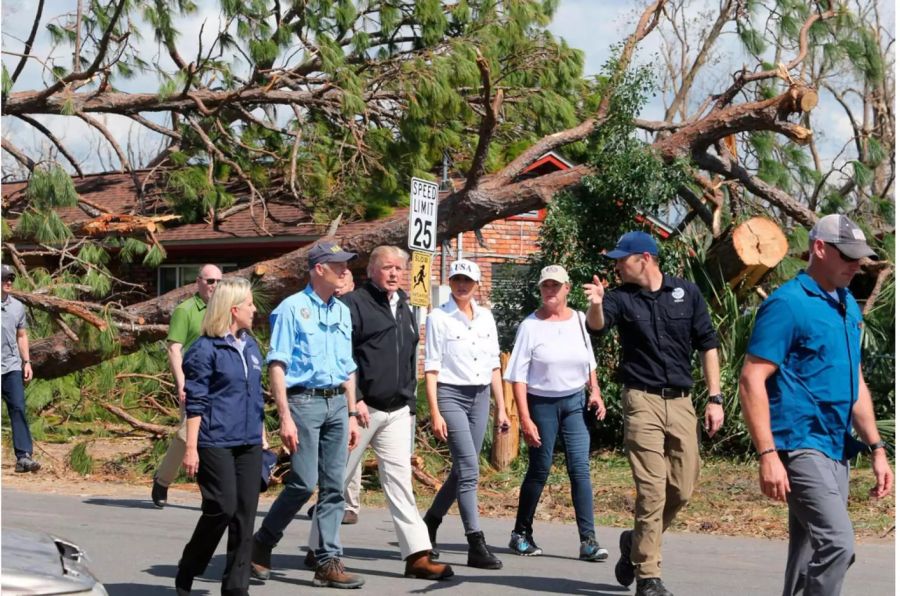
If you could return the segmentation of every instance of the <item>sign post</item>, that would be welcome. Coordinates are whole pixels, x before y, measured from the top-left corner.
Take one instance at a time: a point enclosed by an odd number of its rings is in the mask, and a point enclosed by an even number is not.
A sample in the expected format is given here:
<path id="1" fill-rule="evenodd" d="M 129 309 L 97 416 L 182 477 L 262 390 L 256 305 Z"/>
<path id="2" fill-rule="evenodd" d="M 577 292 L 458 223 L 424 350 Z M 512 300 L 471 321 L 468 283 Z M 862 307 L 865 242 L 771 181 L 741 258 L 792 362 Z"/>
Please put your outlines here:
<path id="1" fill-rule="evenodd" d="M 426 307 L 430 305 L 431 268 L 432 256 L 437 247 L 437 226 L 438 184 L 433 182 L 413 177 L 411 181 L 408 238 L 408 246 L 412 251 L 412 272 L 410 302 L 413 306 Z"/>

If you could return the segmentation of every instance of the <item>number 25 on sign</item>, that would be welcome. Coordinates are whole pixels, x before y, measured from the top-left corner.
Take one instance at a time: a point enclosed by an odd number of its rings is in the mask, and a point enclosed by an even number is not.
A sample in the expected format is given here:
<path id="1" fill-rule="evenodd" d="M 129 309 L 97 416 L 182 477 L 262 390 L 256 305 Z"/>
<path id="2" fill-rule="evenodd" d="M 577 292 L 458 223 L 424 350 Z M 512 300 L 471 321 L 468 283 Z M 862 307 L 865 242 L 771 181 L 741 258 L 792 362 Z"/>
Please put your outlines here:
<path id="1" fill-rule="evenodd" d="M 410 191 L 409 230 L 408 235 L 408 247 L 413 250 L 417 250 L 432 253 L 436 251 L 438 187 L 436 183 L 412 177 Z"/>

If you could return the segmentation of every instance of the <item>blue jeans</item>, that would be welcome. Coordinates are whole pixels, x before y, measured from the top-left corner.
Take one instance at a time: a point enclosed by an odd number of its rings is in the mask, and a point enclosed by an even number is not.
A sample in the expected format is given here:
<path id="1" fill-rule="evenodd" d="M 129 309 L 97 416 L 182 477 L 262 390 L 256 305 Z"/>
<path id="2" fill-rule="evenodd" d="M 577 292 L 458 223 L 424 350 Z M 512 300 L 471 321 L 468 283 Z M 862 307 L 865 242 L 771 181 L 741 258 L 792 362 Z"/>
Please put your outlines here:
<path id="1" fill-rule="evenodd" d="M 319 494 L 313 522 L 317 527 L 319 539 L 315 553 L 317 562 L 322 563 L 329 559 L 341 556 L 342 550 L 339 538 L 339 530 L 344 510 L 343 484 L 348 453 L 348 414 L 346 398 L 343 394 L 332 397 L 323 397 L 304 394 L 287 398 L 292 418 L 297 427 L 298 446 L 291 458 L 291 471 L 287 474 L 283 490 L 271 507 L 256 535 L 256 541 L 270 549 L 279 542 L 288 524 L 309 499 L 318 484 Z"/>
<path id="2" fill-rule="evenodd" d="M 589 466 L 590 437 L 588 429 L 585 392 L 581 390 L 569 396 L 558 398 L 549 398 L 532 395 L 527 396 L 530 415 L 538 430 L 541 440 L 541 447 L 529 447 L 529 464 L 520 492 L 515 531 L 531 535 L 534 515 L 553 462 L 553 452 L 558 435 L 561 439 L 565 450 L 567 470 L 570 481 L 572 497 L 579 534 L 582 540 L 594 533 L 593 499 Z"/>
<path id="3" fill-rule="evenodd" d="M 449 447 L 452 455 L 452 467 L 449 475 L 432 502 L 429 513 L 436 518 L 443 518 L 456 499 L 466 534 L 480 531 L 477 497 L 480 459 L 480 454 L 486 430 L 490 406 L 490 386 L 460 385 L 439 384 L 437 390 L 437 399 L 440 412 L 447 425 Z"/>
<path id="4" fill-rule="evenodd" d="M 2 398 L 6 405 L 11 424 L 14 451 L 17 459 L 32 455 L 33 447 L 31 433 L 27 422 L 23 374 L 21 370 L 15 370 L 2 374 Z"/>

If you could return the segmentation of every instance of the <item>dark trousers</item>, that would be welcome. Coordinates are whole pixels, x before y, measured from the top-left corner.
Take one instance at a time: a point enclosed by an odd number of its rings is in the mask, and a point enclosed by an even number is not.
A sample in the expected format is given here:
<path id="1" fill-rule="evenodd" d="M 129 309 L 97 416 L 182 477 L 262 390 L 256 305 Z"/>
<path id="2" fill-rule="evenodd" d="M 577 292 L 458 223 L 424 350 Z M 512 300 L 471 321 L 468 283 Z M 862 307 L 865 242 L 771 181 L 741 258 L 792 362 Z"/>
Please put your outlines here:
<path id="1" fill-rule="evenodd" d="M 194 577 L 204 572 L 224 532 L 228 529 L 227 553 L 221 593 L 228 596 L 247 596 L 249 587 L 252 537 L 260 490 L 262 459 L 262 445 L 248 445 L 230 448 L 199 448 L 200 463 L 198 481 L 202 496 L 202 514 L 191 538 L 184 550 L 179 565 L 180 571 Z"/>
<path id="2" fill-rule="evenodd" d="M 27 422 L 23 374 L 21 370 L 15 370 L 2 374 L 2 398 L 7 407 L 11 425 L 14 451 L 17 459 L 31 455 L 33 449 L 31 433 Z"/>

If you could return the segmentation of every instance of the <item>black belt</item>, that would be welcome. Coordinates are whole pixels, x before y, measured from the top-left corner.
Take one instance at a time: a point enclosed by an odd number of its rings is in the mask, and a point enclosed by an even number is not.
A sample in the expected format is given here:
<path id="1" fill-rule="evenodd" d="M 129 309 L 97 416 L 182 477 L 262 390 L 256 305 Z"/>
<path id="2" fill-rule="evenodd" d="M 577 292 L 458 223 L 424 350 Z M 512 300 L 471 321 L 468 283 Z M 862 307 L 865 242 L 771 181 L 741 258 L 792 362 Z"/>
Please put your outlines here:
<path id="1" fill-rule="evenodd" d="M 322 397 L 331 397 L 344 394 L 344 390 L 343 386 L 339 386 L 324 388 L 310 388 L 302 386 L 294 386 L 287 389 L 287 396 L 310 395 Z"/>
<path id="2" fill-rule="evenodd" d="M 627 384 L 626 388 L 660 396 L 664 399 L 673 399 L 687 397 L 689 396 L 691 391 L 690 388 L 678 387 L 664 387 L 633 384 Z"/>

